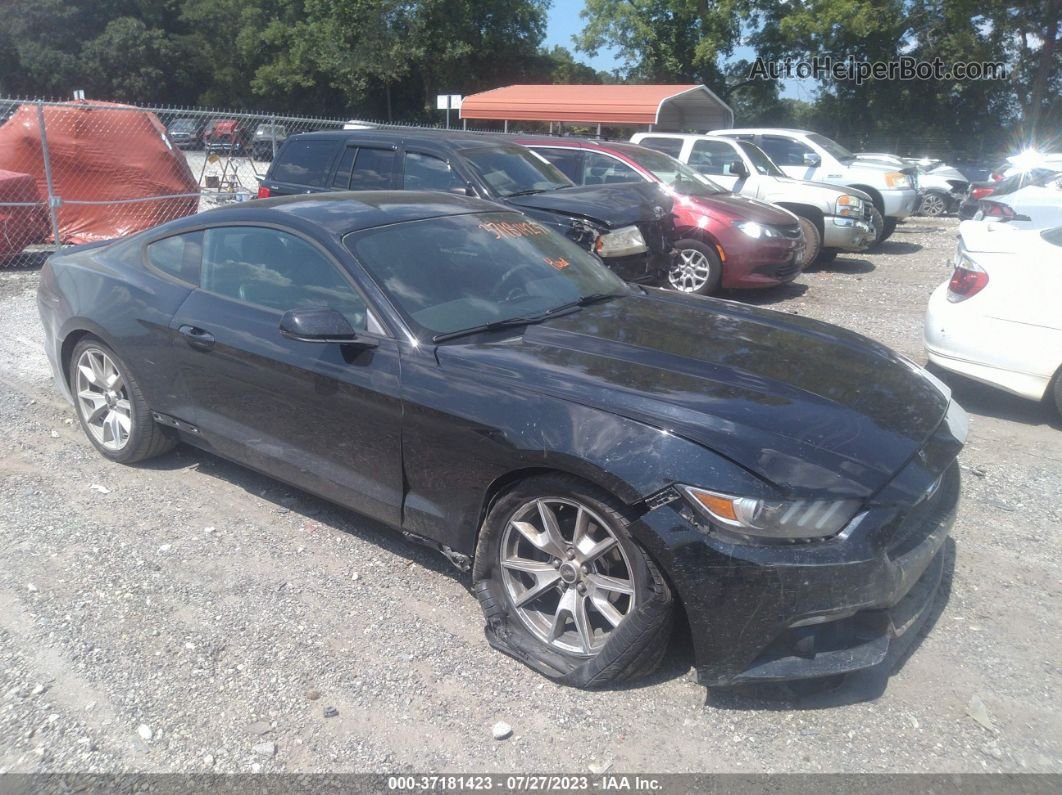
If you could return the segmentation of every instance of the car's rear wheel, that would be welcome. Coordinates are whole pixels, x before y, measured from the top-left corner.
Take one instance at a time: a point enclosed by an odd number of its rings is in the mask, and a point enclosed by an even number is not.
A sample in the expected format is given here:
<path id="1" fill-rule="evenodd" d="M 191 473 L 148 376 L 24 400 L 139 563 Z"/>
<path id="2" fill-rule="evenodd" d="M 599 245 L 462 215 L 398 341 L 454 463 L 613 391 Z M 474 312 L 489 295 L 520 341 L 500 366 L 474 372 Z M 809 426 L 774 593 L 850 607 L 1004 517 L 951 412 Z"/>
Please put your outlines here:
<path id="1" fill-rule="evenodd" d="M 176 441 L 169 431 L 155 423 L 138 383 L 123 361 L 107 346 L 92 336 L 78 342 L 70 356 L 69 367 L 71 388 L 81 425 L 89 439 L 99 452 L 110 460 L 128 464 L 151 458 L 172 448 Z"/>
<path id="2" fill-rule="evenodd" d="M 799 217 L 799 221 L 804 237 L 805 246 L 801 264 L 802 269 L 808 267 L 815 262 L 818 257 L 821 250 L 822 237 L 816 224 L 811 219 L 804 217 Z"/>
<path id="3" fill-rule="evenodd" d="M 947 200 L 945 196 L 938 191 L 928 191 L 923 197 L 919 209 L 919 214 L 930 217 L 934 217 L 942 215 L 947 212 Z"/>
<path id="4" fill-rule="evenodd" d="M 722 276 L 722 264 L 718 255 L 709 245 L 695 239 L 683 239 L 675 242 L 674 247 L 677 252 L 677 260 L 668 273 L 668 281 L 673 290 L 694 294 L 707 295 L 715 293 L 720 287 Z"/>
<path id="5" fill-rule="evenodd" d="M 488 513 L 478 543 L 473 574 L 475 590 L 486 615 L 488 640 L 497 648 L 563 684 L 579 687 L 604 686 L 645 675 L 657 668 L 665 653 L 673 619 L 672 595 L 663 578 L 629 534 L 623 506 L 606 493 L 575 478 L 559 475 L 531 478 L 500 497 Z"/>

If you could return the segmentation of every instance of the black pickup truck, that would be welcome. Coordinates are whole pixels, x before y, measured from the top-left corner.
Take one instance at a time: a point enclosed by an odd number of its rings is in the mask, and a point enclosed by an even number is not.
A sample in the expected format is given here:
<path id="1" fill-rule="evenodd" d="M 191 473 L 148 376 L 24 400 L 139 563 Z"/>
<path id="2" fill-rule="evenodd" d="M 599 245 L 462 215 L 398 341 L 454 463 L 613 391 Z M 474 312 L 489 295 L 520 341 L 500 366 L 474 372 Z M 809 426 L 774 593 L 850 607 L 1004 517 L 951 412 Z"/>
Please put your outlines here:
<path id="1" fill-rule="evenodd" d="M 413 130 L 356 130 L 302 134 L 287 138 L 259 187 L 258 198 L 339 190 L 433 190 L 477 197 L 510 205 L 593 251 L 622 278 L 629 281 L 664 283 L 671 259 L 674 228 L 671 197 L 649 182 L 578 187 L 545 159 L 523 147 L 491 135 Z"/>

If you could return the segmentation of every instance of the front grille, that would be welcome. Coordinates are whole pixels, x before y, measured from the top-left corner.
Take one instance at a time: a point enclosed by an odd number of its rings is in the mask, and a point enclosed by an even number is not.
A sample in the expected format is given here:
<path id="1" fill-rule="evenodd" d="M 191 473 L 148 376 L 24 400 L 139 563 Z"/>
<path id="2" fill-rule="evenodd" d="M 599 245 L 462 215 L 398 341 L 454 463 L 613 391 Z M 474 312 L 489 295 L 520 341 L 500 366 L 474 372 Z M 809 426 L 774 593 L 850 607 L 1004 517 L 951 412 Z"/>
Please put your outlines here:
<path id="1" fill-rule="evenodd" d="M 800 259 L 794 256 L 791 260 L 781 264 L 772 264 L 763 266 L 756 268 L 755 272 L 766 276 L 780 280 L 785 280 L 796 276 L 800 270 Z"/>

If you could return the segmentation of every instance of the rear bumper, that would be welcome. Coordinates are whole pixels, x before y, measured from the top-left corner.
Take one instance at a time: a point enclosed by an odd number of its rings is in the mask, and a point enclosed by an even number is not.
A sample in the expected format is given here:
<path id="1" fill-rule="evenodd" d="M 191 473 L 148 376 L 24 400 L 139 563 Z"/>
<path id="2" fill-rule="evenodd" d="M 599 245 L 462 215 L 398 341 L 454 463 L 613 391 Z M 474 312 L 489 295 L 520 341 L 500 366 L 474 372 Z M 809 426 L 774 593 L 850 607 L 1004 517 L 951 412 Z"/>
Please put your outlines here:
<path id="1" fill-rule="evenodd" d="M 939 587 L 944 563 L 943 546 L 954 520 L 960 493 L 959 466 L 954 457 L 962 443 L 947 430 L 948 422 L 926 449 L 928 465 L 915 461 L 902 471 L 837 538 L 816 543 L 754 546 L 730 543 L 702 526 L 682 499 L 644 515 L 632 528 L 668 572 L 685 608 L 693 640 L 698 681 L 709 687 L 832 676 L 873 667 L 885 659 L 894 641 L 914 631 L 929 615 Z M 957 426 L 962 410 L 953 404 Z M 922 489 L 923 499 L 912 493 Z"/>

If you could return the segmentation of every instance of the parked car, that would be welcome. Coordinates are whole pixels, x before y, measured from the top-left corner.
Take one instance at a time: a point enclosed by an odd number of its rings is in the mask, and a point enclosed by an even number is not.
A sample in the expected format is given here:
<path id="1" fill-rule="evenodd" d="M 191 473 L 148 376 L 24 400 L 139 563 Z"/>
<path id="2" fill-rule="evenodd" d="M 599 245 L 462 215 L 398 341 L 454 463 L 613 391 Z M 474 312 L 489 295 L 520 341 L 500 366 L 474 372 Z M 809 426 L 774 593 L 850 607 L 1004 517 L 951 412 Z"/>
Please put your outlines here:
<path id="1" fill-rule="evenodd" d="M 676 142 L 682 143 L 675 157 L 712 181 L 735 192 L 779 206 L 795 214 L 800 221 L 805 241 L 804 268 L 816 261 L 829 262 L 841 251 L 855 252 L 865 250 L 875 241 L 883 223 L 869 196 L 861 191 L 792 179 L 786 176 L 763 151 L 750 142 L 720 136 L 653 132 L 635 134 L 630 141 L 670 154 L 674 151 Z"/>
<path id="2" fill-rule="evenodd" d="M 288 137 L 287 129 L 284 125 L 272 123 L 261 123 L 256 128 L 252 140 L 252 154 L 255 160 L 271 161 L 279 148 Z"/>
<path id="3" fill-rule="evenodd" d="M 929 360 L 937 366 L 1031 400 L 1051 399 L 1062 414 L 1062 312 L 1059 308 L 1059 297 L 1062 293 L 1062 225 L 1049 230 L 1021 230 L 1009 224 L 988 224 L 968 220 L 960 224 L 960 237 L 951 278 L 933 291 L 925 320 L 924 338 Z"/>
<path id="4" fill-rule="evenodd" d="M 875 341 L 808 318 L 624 283 L 584 249 L 530 217 L 482 200 L 436 192 L 376 191 L 291 197 L 231 205 L 115 242 L 56 253 L 41 270 L 38 300 L 52 372 L 93 445 L 105 459 L 128 464 L 148 459 L 185 440 L 370 517 L 438 550 L 470 575 L 493 646 L 561 683 L 587 688 L 644 676 L 659 666 L 677 616 L 688 622 L 700 681 L 710 686 L 835 675 L 879 665 L 897 635 L 916 632 L 934 599 L 943 568 L 942 549 L 957 507 L 966 416 L 939 381 Z"/>
<path id="5" fill-rule="evenodd" d="M 928 158 L 915 159 L 880 153 L 856 153 L 857 160 L 861 162 L 874 162 L 886 164 L 898 168 L 915 168 L 915 184 L 921 195 L 921 200 L 916 214 L 932 217 L 955 212 L 968 193 L 970 182 L 963 173 L 940 160 Z"/>
<path id="6" fill-rule="evenodd" d="M 670 267 L 674 228 L 671 197 L 650 185 L 614 185 L 579 188 L 543 158 L 505 139 L 467 133 L 403 130 L 343 131 L 299 134 L 288 138 L 260 185 L 258 197 L 353 189 L 381 189 L 432 190 L 498 201 L 521 210 L 595 252 L 624 279 L 656 283 L 664 282 Z"/>
<path id="7" fill-rule="evenodd" d="M 668 282 L 674 290 L 705 295 L 717 293 L 720 288 L 768 288 L 793 280 L 802 270 L 803 239 L 798 219 L 789 212 L 765 203 L 739 196 L 701 176 L 673 158 L 642 146 L 569 137 L 539 137 L 515 139 L 550 161 L 578 185 L 637 183 L 659 184 L 673 194 L 678 257 L 668 274 Z"/>
<path id="8" fill-rule="evenodd" d="M 204 148 L 209 153 L 220 153 L 232 155 L 241 155 L 247 153 L 249 146 L 248 128 L 240 121 L 231 119 L 220 119 L 212 122 L 204 135 Z"/>
<path id="9" fill-rule="evenodd" d="M 1051 228 L 1062 224 L 1062 173 L 1058 173 L 1038 184 L 1030 184 L 1008 194 L 980 200 L 980 211 L 973 217 L 976 219 L 1006 221 L 1019 228 L 1038 229 Z"/>
<path id="10" fill-rule="evenodd" d="M 1007 157 L 1005 161 L 993 171 L 991 178 L 996 181 L 1001 181 L 1015 175 L 1036 170 L 1045 170 L 1053 172 L 1062 171 L 1062 152 L 1046 153 L 1033 149 L 1027 149 L 1017 154 Z"/>
<path id="11" fill-rule="evenodd" d="M 998 200 L 1027 186 L 1045 184 L 1061 172 L 1044 169 L 1034 169 L 1029 171 L 1016 173 L 1002 180 L 990 180 L 971 184 L 967 197 L 960 205 L 958 212 L 959 220 L 971 220 L 981 209 L 981 200 L 991 199 Z"/>
<path id="12" fill-rule="evenodd" d="M 206 120 L 202 118 L 181 117 L 173 120 L 167 128 L 167 133 L 172 143 L 180 149 L 194 149 L 201 148 L 203 144 L 203 136 Z"/>
<path id="13" fill-rule="evenodd" d="M 813 182 L 822 182 L 862 191 L 871 197 L 877 210 L 883 217 L 883 228 L 876 242 L 881 242 L 891 236 L 898 222 L 914 213 L 922 200 L 915 186 L 913 168 L 900 168 L 869 162 L 858 162 L 855 155 L 836 142 L 817 133 L 803 130 L 772 128 L 715 130 L 710 133 L 753 142 L 760 148 L 790 177 Z"/>

